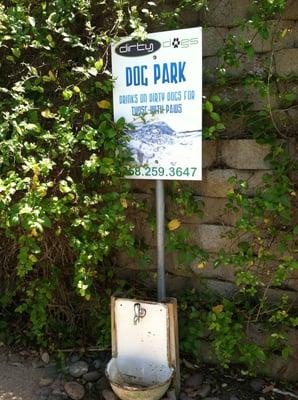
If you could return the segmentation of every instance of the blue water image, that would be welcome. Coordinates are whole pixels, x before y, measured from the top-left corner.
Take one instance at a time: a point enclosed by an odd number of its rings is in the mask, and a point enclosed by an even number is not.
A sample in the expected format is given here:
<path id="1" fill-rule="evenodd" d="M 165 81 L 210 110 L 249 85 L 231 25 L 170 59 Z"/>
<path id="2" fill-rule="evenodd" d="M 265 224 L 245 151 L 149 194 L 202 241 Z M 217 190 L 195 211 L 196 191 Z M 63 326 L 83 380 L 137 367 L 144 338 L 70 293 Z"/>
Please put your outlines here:
<path id="1" fill-rule="evenodd" d="M 143 165 L 158 165 L 167 164 L 175 166 L 178 160 L 186 156 L 187 161 L 188 159 L 193 158 L 197 159 L 197 146 L 193 146 L 199 140 L 197 140 L 201 135 L 201 131 L 193 131 L 177 132 L 166 123 L 163 121 L 145 122 L 134 123 L 134 128 L 126 132 L 130 138 L 128 145 L 137 163 Z"/>

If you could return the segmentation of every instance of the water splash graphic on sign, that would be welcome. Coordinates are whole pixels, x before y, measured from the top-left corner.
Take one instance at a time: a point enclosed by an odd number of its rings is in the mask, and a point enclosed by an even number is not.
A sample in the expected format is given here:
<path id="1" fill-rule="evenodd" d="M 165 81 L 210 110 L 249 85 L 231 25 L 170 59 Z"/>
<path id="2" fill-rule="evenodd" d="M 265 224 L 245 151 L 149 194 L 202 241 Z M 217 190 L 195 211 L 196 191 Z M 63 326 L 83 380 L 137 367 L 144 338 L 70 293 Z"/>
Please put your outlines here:
<path id="1" fill-rule="evenodd" d="M 187 154 L 187 161 L 193 160 L 196 161 L 198 156 L 196 149 L 194 146 L 194 140 L 201 137 L 201 131 L 191 131 L 177 132 L 166 123 L 162 121 L 142 123 L 134 123 L 134 129 L 128 130 L 127 133 L 129 135 L 130 139 L 128 146 L 138 164 L 159 165 L 166 163 L 169 165 L 175 166 L 178 160 L 181 160 L 182 154 Z"/>

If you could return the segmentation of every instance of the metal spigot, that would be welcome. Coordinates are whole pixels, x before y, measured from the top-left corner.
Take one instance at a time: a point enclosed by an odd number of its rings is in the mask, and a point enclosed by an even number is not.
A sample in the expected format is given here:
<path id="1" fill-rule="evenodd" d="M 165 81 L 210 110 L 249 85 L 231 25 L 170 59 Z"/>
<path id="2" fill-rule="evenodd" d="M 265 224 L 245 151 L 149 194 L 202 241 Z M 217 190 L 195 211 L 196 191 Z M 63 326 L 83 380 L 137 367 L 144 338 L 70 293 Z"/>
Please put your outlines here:
<path id="1" fill-rule="evenodd" d="M 135 303 L 134 306 L 134 316 L 133 321 L 135 326 L 136 325 L 140 322 L 140 319 L 145 317 L 146 313 L 146 310 L 143 308 L 142 308 L 140 303 Z"/>

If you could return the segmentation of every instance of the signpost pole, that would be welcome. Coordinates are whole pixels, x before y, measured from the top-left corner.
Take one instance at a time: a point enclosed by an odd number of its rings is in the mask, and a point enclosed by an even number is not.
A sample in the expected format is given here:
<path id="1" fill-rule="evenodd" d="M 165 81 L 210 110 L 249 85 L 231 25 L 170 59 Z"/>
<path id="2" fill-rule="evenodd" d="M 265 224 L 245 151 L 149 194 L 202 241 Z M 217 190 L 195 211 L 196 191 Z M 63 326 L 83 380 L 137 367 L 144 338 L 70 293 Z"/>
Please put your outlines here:
<path id="1" fill-rule="evenodd" d="M 165 211 L 164 180 L 156 180 L 156 207 L 157 229 L 157 262 L 158 284 L 158 301 L 163 302 L 166 300 L 165 272 Z"/>

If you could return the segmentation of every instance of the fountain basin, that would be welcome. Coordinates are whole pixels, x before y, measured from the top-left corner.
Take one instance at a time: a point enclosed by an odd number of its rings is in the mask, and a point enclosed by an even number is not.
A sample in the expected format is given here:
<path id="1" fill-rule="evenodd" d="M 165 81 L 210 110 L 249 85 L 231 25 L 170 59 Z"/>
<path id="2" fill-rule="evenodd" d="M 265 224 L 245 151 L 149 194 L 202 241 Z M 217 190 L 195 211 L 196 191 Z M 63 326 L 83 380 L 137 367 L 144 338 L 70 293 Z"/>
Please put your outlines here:
<path id="1" fill-rule="evenodd" d="M 174 369 L 164 364 L 155 364 L 154 362 L 146 363 L 140 363 L 139 360 L 127 360 L 124 362 L 113 357 L 108 364 L 106 370 L 106 375 L 115 394 L 122 400 L 158 400 L 162 398 L 170 386 L 174 371 Z"/>

